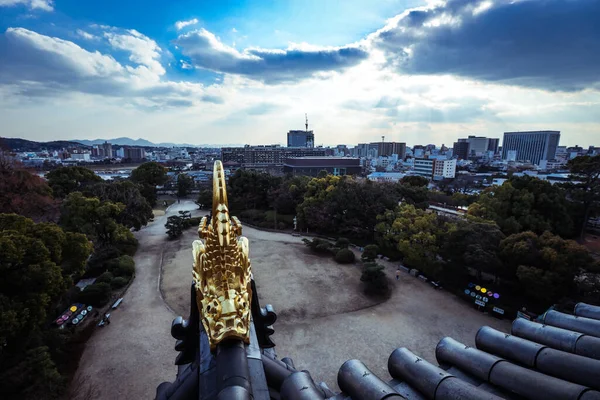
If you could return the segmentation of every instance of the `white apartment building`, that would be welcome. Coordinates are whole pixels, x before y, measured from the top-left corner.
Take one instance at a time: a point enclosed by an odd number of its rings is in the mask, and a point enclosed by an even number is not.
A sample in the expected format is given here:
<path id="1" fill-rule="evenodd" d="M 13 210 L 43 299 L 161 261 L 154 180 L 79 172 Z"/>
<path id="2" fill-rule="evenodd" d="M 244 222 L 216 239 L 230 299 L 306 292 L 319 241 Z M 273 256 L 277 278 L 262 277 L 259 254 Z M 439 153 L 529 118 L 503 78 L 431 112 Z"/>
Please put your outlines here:
<path id="1" fill-rule="evenodd" d="M 72 153 L 71 155 L 71 159 L 76 160 L 86 161 L 90 161 L 90 153 Z"/>
<path id="2" fill-rule="evenodd" d="M 434 179 L 451 179 L 455 178 L 456 170 L 456 165 L 457 159 L 444 160 L 438 159 L 434 161 L 434 165 L 433 174 Z"/>

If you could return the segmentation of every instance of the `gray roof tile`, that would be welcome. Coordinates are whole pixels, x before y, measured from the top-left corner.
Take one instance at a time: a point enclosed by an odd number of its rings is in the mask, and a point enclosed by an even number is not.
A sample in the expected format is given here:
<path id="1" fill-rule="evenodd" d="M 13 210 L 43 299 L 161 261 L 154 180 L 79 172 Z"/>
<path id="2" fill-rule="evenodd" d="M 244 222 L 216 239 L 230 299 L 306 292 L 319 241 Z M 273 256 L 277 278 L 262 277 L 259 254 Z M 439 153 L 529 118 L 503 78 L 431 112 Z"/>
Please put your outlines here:
<path id="1" fill-rule="evenodd" d="M 254 329 L 250 345 L 245 345 L 248 363 L 234 361 L 243 353 L 237 352 L 235 357 L 203 356 L 189 364 L 181 367 L 175 382 L 161 384 L 157 389 L 157 399 L 199 399 L 214 399 L 222 385 L 217 382 L 231 374 L 250 377 L 252 389 L 261 387 L 254 396 L 263 397 L 265 386 L 253 381 L 264 378 L 271 399 L 301 400 L 305 399 L 356 400 L 406 399 L 413 400 L 436 399 L 558 399 L 600 400 L 600 307 L 580 303 L 575 306 L 575 316 L 554 311 L 547 312 L 542 318 L 546 325 L 519 318 L 512 323 L 511 335 L 488 327 L 482 327 L 475 336 L 476 348 L 467 346 L 449 337 L 441 339 L 436 348 L 436 358 L 441 367 L 431 364 L 405 348 L 394 349 L 388 360 L 388 370 L 393 379 L 386 383 L 359 360 L 349 360 L 341 366 L 338 375 L 338 384 L 343 392 L 336 394 L 322 383 L 317 383 L 307 371 L 299 371 L 290 358 L 277 359 L 274 350 L 259 345 L 270 341 L 255 337 Z M 173 335 L 181 340 L 176 347 L 182 352 L 178 360 L 189 359 L 190 324 L 179 318 L 173 325 Z M 233 398 L 244 398 L 247 394 L 241 389 L 250 389 L 243 379 L 242 384 L 230 386 Z M 198 338 L 201 345 L 198 349 L 200 353 L 208 351 L 201 327 Z M 249 375 L 235 370 L 249 368 Z M 265 375 L 256 373 L 262 367 Z M 218 365 L 221 357 L 226 364 Z M 191 319 L 198 318 L 192 312 Z M 264 329 L 264 335 L 272 334 Z"/>

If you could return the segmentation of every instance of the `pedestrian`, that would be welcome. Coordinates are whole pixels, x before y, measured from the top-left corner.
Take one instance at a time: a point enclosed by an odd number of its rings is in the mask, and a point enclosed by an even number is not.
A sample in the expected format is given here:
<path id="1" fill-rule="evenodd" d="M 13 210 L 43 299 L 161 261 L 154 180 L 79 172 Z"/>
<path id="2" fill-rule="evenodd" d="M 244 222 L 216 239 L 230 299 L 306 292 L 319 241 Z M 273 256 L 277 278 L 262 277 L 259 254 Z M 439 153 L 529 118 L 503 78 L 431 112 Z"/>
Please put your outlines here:
<path id="1" fill-rule="evenodd" d="M 396 280 L 398 281 L 400 277 L 400 271 L 399 267 L 396 271 Z"/>

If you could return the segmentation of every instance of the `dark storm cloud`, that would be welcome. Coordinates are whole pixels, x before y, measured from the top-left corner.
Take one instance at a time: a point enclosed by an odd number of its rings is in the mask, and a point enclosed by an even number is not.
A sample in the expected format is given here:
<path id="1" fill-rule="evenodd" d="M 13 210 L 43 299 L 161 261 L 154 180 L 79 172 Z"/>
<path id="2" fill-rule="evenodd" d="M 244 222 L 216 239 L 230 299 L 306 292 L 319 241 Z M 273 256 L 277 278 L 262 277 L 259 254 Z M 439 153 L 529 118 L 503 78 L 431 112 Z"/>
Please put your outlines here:
<path id="1" fill-rule="evenodd" d="M 368 53 L 364 50 L 357 47 L 351 46 L 310 50 L 296 49 L 279 50 L 259 49 L 250 49 L 240 52 L 233 48 L 225 45 L 214 35 L 205 29 L 201 29 L 179 36 L 175 44 L 181 47 L 182 54 L 188 57 L 196 67 L 224 73 L 236 74 L 263 81 L 267 83 L 291 82 L 310 77 L 317 72 L 334 71 L 339 71 L 357 64 L 368 57 Z"/>
<path id="2" fill-rule="evenodd" d="M 384 50 L 389 63 L 401 73 L 418 74 L 450 74 L 481 80 L 552 90 L 573 91 L 600 86 L 600 0 L 518 0 L 512 1 L 450 0 L 444 5 L 432 9 L 414 10 L 398 18 L 396 22 L 376 33 L 373 37 L 375 46 Z M 488 9 L 482 6 L 486 4 L 492 4 Z"/>

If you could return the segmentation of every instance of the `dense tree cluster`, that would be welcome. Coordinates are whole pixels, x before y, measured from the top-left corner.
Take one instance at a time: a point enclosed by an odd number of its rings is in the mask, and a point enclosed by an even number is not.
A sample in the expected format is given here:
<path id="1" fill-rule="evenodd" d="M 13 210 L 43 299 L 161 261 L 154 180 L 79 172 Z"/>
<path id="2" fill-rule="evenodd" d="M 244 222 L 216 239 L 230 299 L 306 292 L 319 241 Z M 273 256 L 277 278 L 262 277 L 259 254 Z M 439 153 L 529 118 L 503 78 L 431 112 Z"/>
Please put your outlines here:
<path id="1" fill-rule="evenodd" d="M 306 177 L 275 177 L 261 172 L 237 170 L 229 179 L 228 190 L 229 207 L 232 213 L 246 222 L 265 228 L 283 229 L 292 228 L 297 206 L 303 200 L 307 184 L 310 178 Z M 205 208 L 210 208 L 212 204 L 212 190 L 202 190 L 196 203 Z"/>
<path id="2" fill-rule="evenodd" d="M 382 285 L 383 273 L 374 261 L 378 252 L 393 259 L 401 259 L 406 266 L 418 269 L 432 278 L 444 280 L 447 287 L 460 287 L 472 275 L 479 281 L 488 281 L 522 297 L 523 301 L 542 307 L 565 296 L 577 296 L 578 292 L 597 293 L 600 299 L 600 287 L 593 287 L 594 278 L 588 276 L 599 268 L 584 248 L 569 240 L 578 235 L 585 219 L 596 213 L 599 197 L 600 157 L 579 157 L 569 163 L 573 177 L 573 184 L 557 185 L 532 177 L 511 177 L 503 185 L 490 187 L 477 196 L 471 190 L 482 183 L 465 177 L 441 184 L 440 191 L 429 190 L 427 179 L 410 175 L 397 183 L 380 183 L 343 176 L 320 174 L 317 178 L 274 177 L 261 173 L 238 170 L 229 180 L 230 206 L 243 220 L 265 227 L 277 227 L 277 222 L 296 215 L 299 230 L 332 236 L 345 236 L 357 244 L 378 243 L 377 249 L 366 246 L 363 254 L 365 281 Z M 428 210 L 429 202 L 468 207 L 467 219 L 449 219 Z M 314 239 L 306 243 L 315 252 L 336 255 L 337 251 L 333 244 L 321 239 Z M 206 190 L 199 195 L 198 203 L 210 208 L 212 191 Z M 518 256 L 523 249 L 527 249 L 528 257 Z M 578 262 L 566 262 L 569 258 Z"/>
<path id="3" fill-rule="evenodd" d="M 192 177 L 187 175 L 187 174 L 180 173 L 177 177 L 177 196 L 180 197 L 184 197 L 188 195 L 192 189 L 194 185 L 194 181 Z"/>
<path id="4" fill-rule="evenodd" d="M 126 181 L 107 182 L 97 183 L 91 186 L 85 191 L 85 195 L 89 197 L 96 197 L 100 200 L 123 204 L 125 207 L 115 220 L 128 228 L 133 228 L 137 230 L 146 225 L 153 217 L 152 208 L 144 196 L 140 192 L 141 187 L 133 182 L 124 180 Z"/>
<path id="5" fill-rule="evenodd" d="M 574 225 L 570 209 L 571 205 L 566 201 L 564 189 L 542 180 L 525 176 L 523 177 L 513 177 L 502 185 L 492 187 L 480 195 L 478 200 L 469 206 L 469 215 L 496 222 L 504 233 L 508 235 L 528 230 L 541 234 L 548 230 L 567 238 L 574 237 Z"/>
<path id="6" fill-rule="evenodd" d="M 164 185 L 167 181 L 167 172 L 165 168 L 156 162 L 147 162 L 132 171 L 131 180 L 135 183 L 141 185 L 140 190 L 141 193 L 152 207 L 156 205 L 157 198 L 156 195 L 156 186 Z"/>
<path id="7" fill-rule="evenodd" d="M 499 246 L 505 236 L 500 230 L 497 224 L 487 222 L 467 221 L 457 220 L 455 226 L 445 237 L 440 249 L 440 253 L 446 264 L 444 268 L 444 275 L 446 279 L 467 274 L 471 271 L 475 272 L 477 279 L 482 281 L 484 272 L 495 277 L 502 276 L 502 265 L 499 256 Z"/>
<path id="8" fill-rule="evenodd" d="M 77 357 L 70 349 L 71 339 L 78 333 L 71 328 L 58 331 L 50 322 L 71 303 L 78 302 L 98 307 L 110 301 L 112 290 L 125 286 L 135 273 L 133 256 L 137 248 L 137 242 L 131 231 L 146 225 L 152 216 L 151 206 L 141 192 L 147 182 L 136 183 L 129 181 L 104 182 L 91 170 L 81 167 L 60 167 L 46 174 L 47 182 L 23 169 L 10 160 L 0 156 L 0 213 L 0 266 L 0 382 L 0 397 L 25 399 L 58 398 L 63 395 L 68 376 Z M 82 277 L 102 277 L 81 291 L 73 284 Z M 155 198 L 153 186 L 150 198 Z"/>
<path id="9" fill-rule="evenodd" d="M 102 181 L 102 179 L 91 170 L 84 167 L 71 166 L 67 167 L 60 167 L 53 170 L 46 174 L 46 179 L 48 180 L 48 184 L 52 189 L 54 196 L 58 198 L 63 198 L 75 191 L 83 191 L 88 185 Z"/>
<path id="10" fill-rule="evenodd" d="M 387 210 L 384 214 L 379 216 L 379 222 L 376 227 L 378 241 L 381 249 L 397 250 L 408 267 L 420 269 L 430 276 L 438 276 L 441 267 L 438 255 L 447 235 L 456 228 L 456 224 L 434 214 L 417 208 L 410 204 L 404 203 L 393 211 Z"/>
<path id="11" fill-rule="evenodd" d="M 58 215 L 58 202 L 52 197 L 52 190 L 42 178 L 25 170 L 8 155 L 0 151 L 0 212 L 9 213 L 14 213 L 31 218 L 35 221 L 53 221 L 57 219 Z"/>
<path id="12" fill-rule="evenodd" d="M 345 236 L 354 239 L 369 240 L 373 238 L 377 216 L 389 209 L 394 209 L 398 202 L 403 199 L 412 203 L 420 203 L 420 197 L 413 192 L 426 188 L 402 184 L 389 184 L 366 181 L 358 181 L 347 176 L 341 177 L 329 175 L 322 178 L 315 178 L 308 182 L 303 202 L 297 206 L 298 217 L 300 228 L 315 232 Z"/>
<path id="13" fill-rule="evenodd" d="M 39 398 L 53 398 L 59 395 L 64 386 L 64 379 L 57 368 L 52 352 L 61 349 L 49 348 L 47 326 L 48 320 L 54 317 L 55 309 L 60 307 L 68 288 L 83 274 L 86 261 L 92 251 L 93 246 L 83 234 L 66 231 L 52 223 L 35 223 L 30 219 L 14 214 L 0 214 L 0 277 L 0 353 L 0 397 L 5 398 L 22 398 L 26 399 Z"/>
<path id="14" fill-rule="evenodd" d="M 583 271 L 593 271 L 597 270 L 597 264 L 592 258 L 586 248 L 571 240 L 565 240 L 546 231 L 541 235 L 528 231 L 509 236 L 500 243 L 500 255 L 504 262 L 503 266 L 506 270 L 503 275 L 510 277 L 516 277 L 522 290 L 527 293 L 527 296 L 544 304 L 548 304 L 572 293 L 574 289 L 574 279 L 577 274 Z"/>
<path id="15" fill-rule="evenodd" d="M 579 228 L 578 234 L 583 238 L 587 222 L 592 213 L 597 213 L 600 202 L 600 155 L 590 156 L 577 157 L 567 162 L 571 172 L 571 178 L 570 183 L 566 184 L 565 187 L 569 194 L 570 200 L 582 206 L 583 211 L 577 221 L 577 225 Z"/>

